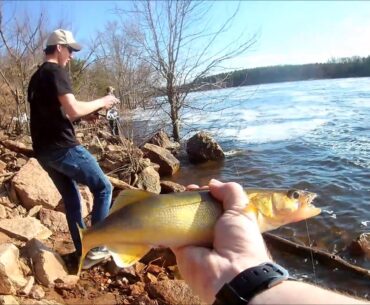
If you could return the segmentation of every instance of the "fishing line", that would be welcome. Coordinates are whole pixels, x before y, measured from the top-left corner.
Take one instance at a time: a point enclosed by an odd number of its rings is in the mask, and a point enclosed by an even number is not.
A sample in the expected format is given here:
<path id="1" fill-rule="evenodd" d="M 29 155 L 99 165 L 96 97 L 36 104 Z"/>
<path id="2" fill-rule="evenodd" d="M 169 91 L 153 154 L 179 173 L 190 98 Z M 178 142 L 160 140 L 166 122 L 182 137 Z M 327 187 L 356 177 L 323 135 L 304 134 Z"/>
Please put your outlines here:
<path id="1" fill-rule="evenodd" d="M 314 282 L 317 286 L 316 268 L 315 267 L 314 259 L 313 255 L 312 246 L 310 235 L 309 233 L 308 224 L 307 220 L 305 220 L 306 229 L 309 243 L 310 249 L 310 251 L 312 266 L 314 278 Z"/>
<path id="2" fill-rule="evenodd" d="M 240 173 L 238 168 L 235 163 L 233 159 L 231 159 L 231 162 L 235 171 L 237 177 L 240 178 Z M 241 122 L 238 126 L 238 130 L 237 128 L 238 133 L 236 134 L 240 134 L 241 126 Z M 233 140 L 233 146 L 235 146 L 236 140 L 236 135 Z M 230 157 L 233 158 L 232 154 Z"/>

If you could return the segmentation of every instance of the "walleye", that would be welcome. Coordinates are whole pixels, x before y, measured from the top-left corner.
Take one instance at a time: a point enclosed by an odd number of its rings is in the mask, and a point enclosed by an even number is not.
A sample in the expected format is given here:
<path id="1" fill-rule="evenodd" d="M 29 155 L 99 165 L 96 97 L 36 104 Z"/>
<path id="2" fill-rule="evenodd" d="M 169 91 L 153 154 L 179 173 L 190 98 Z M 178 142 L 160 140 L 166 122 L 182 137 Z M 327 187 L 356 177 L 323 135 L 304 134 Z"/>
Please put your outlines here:
<path id="1" fill-rule="evenodd" d="M 80 235 L 82 243 L 82 254 L 79 268 L 80 272 L 85 255 L 90 249 L 99 246 L 106 246 L 111 253 L 116 264 L 121 267 L 127 267 L 135 263 L 153 247 L 163 246 L 174 247 L 189 245 L 208 245 L 212 243 L 214 225 L 223 212 L 222 204 L 211 196 L 210 192 L 206 190 L 157 195 L 143 190 L 124 190 L 116 198 L 109 214 L 103 221 L 87 229 L 80 229 Z M 283 225 L 318 215 L 322 211 L 310 204 L 317 195 L 308 191 L 298 190 L 252 189 L 244 189 L 249 198 L 249 203 L 245 210 L 255 212 L 261 232 L 275 229 Z"/>

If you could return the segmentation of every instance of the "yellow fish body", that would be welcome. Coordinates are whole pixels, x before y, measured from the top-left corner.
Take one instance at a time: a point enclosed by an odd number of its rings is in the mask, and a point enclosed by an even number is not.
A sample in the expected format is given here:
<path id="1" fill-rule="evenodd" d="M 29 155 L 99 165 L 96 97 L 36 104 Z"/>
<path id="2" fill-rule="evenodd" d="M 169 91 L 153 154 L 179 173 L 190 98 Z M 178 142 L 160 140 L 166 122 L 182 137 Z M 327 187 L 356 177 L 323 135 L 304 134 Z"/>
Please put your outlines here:
<path id="1" fill-rule="evenodd" d="M 208 245 L 212 243 L 213 237 L 213 228 L 217 220 L 223 213 L 222 204 L 212 197 L 209 191 L 192 191 L 159 195 L 140 190 L 125 190 L 118 195 L 107 218 L 87 230 L 79 229 L 82 243 L 82 254 L 80 264 L 80 270 L 85 256 L 90 249 L 99 246 L 106 246 L 111 253 L 116 264 L 121 267 L 126 267 L 135 263 L 148 252 L 151 248 L 160 246 L 173 247 L 189 245 Z M 249 204 L 245 210 L 255 212 L 261 232 L 271 230 L 285 224 L 302 220 L 319 214 L 321 210 L 310 204 L 317 195 L 313 193 L 299 190 L 251 189 L 244 189 L 249 198 Z"/>

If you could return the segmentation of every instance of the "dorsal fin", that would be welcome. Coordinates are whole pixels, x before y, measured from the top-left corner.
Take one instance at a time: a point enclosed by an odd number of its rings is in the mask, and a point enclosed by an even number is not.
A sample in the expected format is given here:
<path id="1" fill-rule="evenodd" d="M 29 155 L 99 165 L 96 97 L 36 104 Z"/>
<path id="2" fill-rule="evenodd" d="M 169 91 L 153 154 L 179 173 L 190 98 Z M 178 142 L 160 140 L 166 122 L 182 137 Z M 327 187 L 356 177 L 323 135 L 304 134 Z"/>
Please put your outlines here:
<path id="1" fill-rule="evenodd" d="M 116 198 L 110 210 L 110 211 L 109 215 L 120 209 L 126 206 L 145 199 L 149 198 L 153 196 L 157 196 L 157 194 L 142 190 L 122 190 Z"/>

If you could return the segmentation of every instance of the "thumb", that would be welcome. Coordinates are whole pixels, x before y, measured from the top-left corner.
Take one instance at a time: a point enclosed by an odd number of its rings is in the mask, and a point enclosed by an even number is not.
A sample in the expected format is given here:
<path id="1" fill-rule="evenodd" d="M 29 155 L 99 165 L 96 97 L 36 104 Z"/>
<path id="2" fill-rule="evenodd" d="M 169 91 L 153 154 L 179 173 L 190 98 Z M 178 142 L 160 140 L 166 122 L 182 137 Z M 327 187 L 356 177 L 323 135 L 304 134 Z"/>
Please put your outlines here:
<path id="1" fill-rule="evenodd" d="M 214 179 L 209 182 L 209 188 L 212 195 L 218 200 L 223 203 L 223 207 L 225 211 L 229 210 L 240 211 L 245 209 L 249 201 L 247 196 L 240 184 L 234 182 L 224 183 Z"/>

